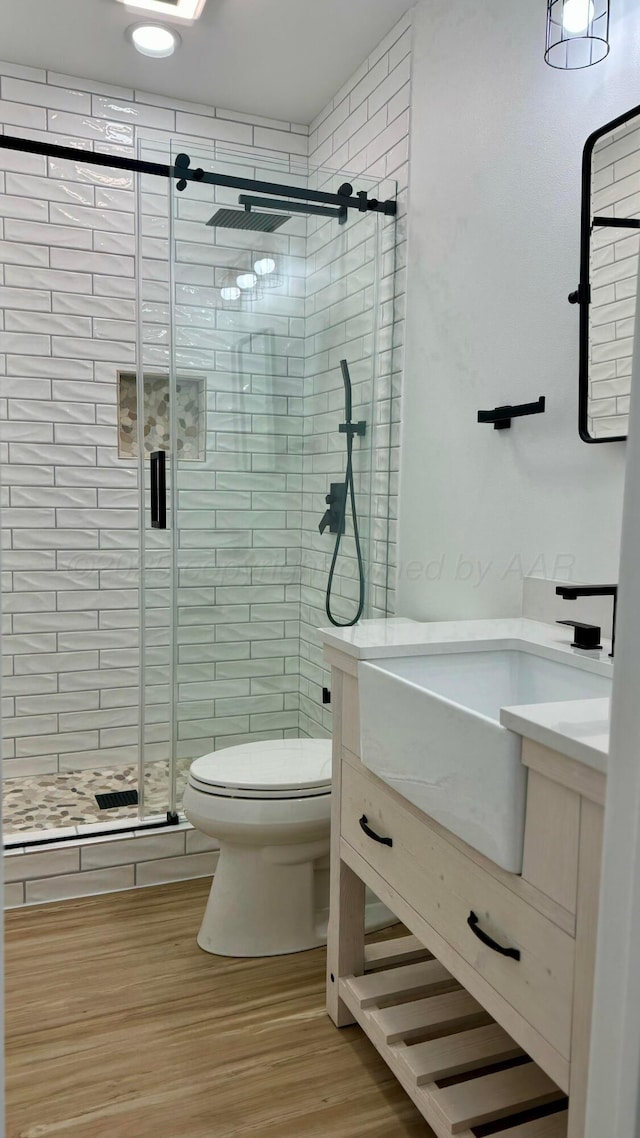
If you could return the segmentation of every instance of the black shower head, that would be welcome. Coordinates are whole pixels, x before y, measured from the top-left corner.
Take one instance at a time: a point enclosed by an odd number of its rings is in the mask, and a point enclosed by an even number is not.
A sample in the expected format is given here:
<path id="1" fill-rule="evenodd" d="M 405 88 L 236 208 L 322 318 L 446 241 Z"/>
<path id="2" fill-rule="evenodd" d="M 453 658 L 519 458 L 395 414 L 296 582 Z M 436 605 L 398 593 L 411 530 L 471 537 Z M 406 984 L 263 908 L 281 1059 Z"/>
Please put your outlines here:
<path id="1" fill-rule="evenodd" d="M 285 214 L 258 213 L 248 210 L 237 210 L 226 208 L 221 208 L 213 215 L 206 224 L 207 226 L 240 229 L 271 233 L 290 220 L 290 216 Z"/>

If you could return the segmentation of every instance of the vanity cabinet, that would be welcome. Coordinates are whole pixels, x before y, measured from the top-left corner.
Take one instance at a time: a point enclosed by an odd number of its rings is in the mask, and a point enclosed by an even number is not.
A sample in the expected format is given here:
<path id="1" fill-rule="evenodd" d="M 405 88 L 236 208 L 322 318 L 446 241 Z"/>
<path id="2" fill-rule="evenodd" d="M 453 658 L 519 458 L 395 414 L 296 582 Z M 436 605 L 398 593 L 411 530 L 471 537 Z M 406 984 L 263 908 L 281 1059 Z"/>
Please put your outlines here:
<path id="1" fill-rule="evenodd" d="M 357 660 L 329 647 L 334 713 L 331 890 L 327 986 L 328 1011 L 338 1026 L 358 1022 L 389 1064 L 439 1138 L 457 1134 L 472 1138 L 472 1126 L 496 1127 L 505 1138 L 583 1138 L 605 786 L 605 775 L 525 739 L 522 758 L 529 771 L 523 871 L 521 877 L 503 870 L 419 810 L 360 763 Z M 410 931 L 411 936 L 364 947 L 364 888 L 368 885 Z M 535 1121 L 523 1121 L 523 1112 L 548 1105 L 553 1112 Z"/>

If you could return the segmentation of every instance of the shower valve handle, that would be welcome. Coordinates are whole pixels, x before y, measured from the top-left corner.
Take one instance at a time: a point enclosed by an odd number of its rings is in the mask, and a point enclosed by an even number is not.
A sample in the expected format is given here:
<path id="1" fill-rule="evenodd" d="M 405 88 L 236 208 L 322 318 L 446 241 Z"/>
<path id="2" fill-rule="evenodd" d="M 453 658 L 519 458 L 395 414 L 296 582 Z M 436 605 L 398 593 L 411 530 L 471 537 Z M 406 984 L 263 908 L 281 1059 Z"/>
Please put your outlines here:
<path id="1" fill-rule="evenodd" d="M 325 498 L 328 508 L 319 524 L 319 530 L 322 535 L 328 526 L 331 534 L 345 533 L 345 515 L 347 487 L 345 483 L 331 483 L 330 492 Z"/>

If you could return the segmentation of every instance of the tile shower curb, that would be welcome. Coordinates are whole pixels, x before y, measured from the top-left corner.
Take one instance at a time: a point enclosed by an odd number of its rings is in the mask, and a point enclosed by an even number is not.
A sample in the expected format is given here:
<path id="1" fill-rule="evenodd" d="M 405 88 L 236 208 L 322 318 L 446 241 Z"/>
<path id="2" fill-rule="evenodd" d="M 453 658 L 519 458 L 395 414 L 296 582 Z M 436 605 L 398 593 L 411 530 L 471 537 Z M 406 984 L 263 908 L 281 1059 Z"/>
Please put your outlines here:
<path id="1" fill-rule="evenodd" d="M 218 859 L 217 844 L 202 835 L 186 821 L 165 829 L 135 830 L 123 824 L 120 833 L 105 837 L 100 834 L 79 834 L 74 838 L 27 850 L 18 843 L 4 850 L 4 897 L 6 909 L 151 886 L 213 875 Z"/>

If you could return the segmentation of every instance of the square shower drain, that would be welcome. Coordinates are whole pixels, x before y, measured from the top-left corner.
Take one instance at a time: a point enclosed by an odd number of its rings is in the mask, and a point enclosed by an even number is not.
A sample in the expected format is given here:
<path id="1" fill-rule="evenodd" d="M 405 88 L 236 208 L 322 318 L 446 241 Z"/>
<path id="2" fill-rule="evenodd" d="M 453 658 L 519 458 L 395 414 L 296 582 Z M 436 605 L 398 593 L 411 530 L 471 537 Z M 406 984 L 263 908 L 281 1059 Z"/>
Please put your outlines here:
<path id="1" fill-rule="evenodd" d="M 100 810 L 114 809 L 120 807 L 132 805 L 137 805 L 139 800 L 137 790 L 121 791 L 97 794 L 95 795 L 96 801 Z"/>

